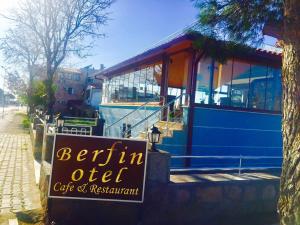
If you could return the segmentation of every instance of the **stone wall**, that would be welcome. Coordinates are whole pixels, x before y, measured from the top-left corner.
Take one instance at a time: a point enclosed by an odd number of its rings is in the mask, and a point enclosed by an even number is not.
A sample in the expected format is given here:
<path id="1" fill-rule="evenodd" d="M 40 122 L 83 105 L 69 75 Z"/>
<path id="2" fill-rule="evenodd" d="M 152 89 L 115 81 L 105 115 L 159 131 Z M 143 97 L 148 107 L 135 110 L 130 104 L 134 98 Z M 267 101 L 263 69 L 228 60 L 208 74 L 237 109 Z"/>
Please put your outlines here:
<path id="1" fill-rule="evenodd" d="M 37 161 L 41 161 L 42 153 L 42 149 L 44 133 L 44 124 L 39 124 L 37 125 L 36 126 L 36 130 L 34 142 L 34 156 Z"/>
<path id="2" fill-rule="evenodd" d="M 270 215 L 276 218 L 276 207 L 279 191 L 279 178 L 257 179 L 245 179 L 230 181 L 219 181 L 215 182 L 209 181 L 189 182 L 191 183 L 183 182 L 177 183 L 169 181 L 169 175 L 168 166 L 170 162 L 169 157 L 167 153 L 149 153 L 148 159 L 145 195 L 144 204 L 117 202 L 94 201 L 47 198 L 51 166 L 48 162 L 42 164 L 40 185 L 42 204 L 47 211 L 50 222 L 54 220 L 56 225 L 102 225 L 118 225 L 122 224 L 127 225 L 165 225 L 169 224 L 176 225 L 225 225 L 232 225 L 236 224 L 241 225 L 241 223 L 237 223 L 237 218 L 243 218 L 243 225 L 249 224 L 254 225 L 263 220 L 265 215 Z"/>
<path id="3" fill-rule="evenodd" d="M 45 162 L 51 163 L 52 161 L 52 153 L 53 149 L 54 137 L 53 135 L 46 135 L 45 138 L 42 149 L 42 161 L 47 161 Z"/>
<path id="4" fill-rule="evenodd" d="M 35 160 L 40 161 L 41 161 L 42 155 L 43 138 L 44 134 L 44 125 L 41 120 L 37 117 L 35 117 L 33 118 L 33 122 L 34 123 L 30 124 L 30 128 L 29 128 L 33 151 L 34 156 Z"/>
<path id="5" fill-rule="evenodd" d="M 153 224 L 205 224 L 233 224 L 232 222 L 238 218 L 244 217 L 250 219 L 254 216 L 256 222 L 251 224 L 259 224 L 258 220 L 262 220 L 259 215 L 271 214 L 276 215 L 276 208 L 279 191 L 279 179 L 273 180 L 248 180 L 217 182 L 203 182 L 175 184 L 170 183 L 165 185 L 148 184 L 145 201 L 143 207 L 142 224 L 148 225 Z"/>

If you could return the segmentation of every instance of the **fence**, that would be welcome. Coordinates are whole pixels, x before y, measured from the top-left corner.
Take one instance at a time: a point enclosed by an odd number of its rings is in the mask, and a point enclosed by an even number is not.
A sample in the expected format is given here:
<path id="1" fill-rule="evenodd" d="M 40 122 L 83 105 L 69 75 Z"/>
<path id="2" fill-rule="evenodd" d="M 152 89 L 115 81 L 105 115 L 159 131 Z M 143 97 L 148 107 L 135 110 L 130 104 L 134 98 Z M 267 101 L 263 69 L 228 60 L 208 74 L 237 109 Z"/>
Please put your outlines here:
<path id="1" fill-rule="evenodd" d="M 85 126 L 87 127 L 80 126 L 76 127 L 72 126 L 71 127 L 67 126 L 63 126 L 65 127 L 62 127 L 60 132 L 59 133 L 68 134 L 83 135 L 92 136 L 93 132 L 93 127 L 91 126 Z M 48 123 L 47 125 L 46 123 L 46 134 L 49 135 L 53 135 L 58 132 L 58 129 L 55 124 Z"/>
<path id="2" fill-rule="evenodd" d="M 260 166 L 247 166 L 245 162 L 247 160 L 252 160 L 271 159 L 275 159 L 282 160 L 282 156 L 228 156 L 185 156 L 187 155 L 181 156 L 176 156 L 172 155 L 170 159 L 230 159 L 237 160 L 236 166 L 216 167 L 199 167 L 177 168 L 171 168 L 171 172 L 181 172 L 202 171 L 224 171 L 237 170 L 240 175 L 243 170 L 259 170 L 276 169 L 280 169 L 283 167 L 274 165 L 269 165 L 266 163 L 262 163 L 258 165 Z"/>
<path id="3" fill-rule="evenodd" d="M 41 114 L 39 115 L 34 115 L 33 120 L 34 124 L 44 124 L 46 132 L 44 132 L 48 135 L 53 135 L 56 133 L 72 134 L 77 135 L 86 135 L 90 136 L 95 135 L 101 136 L 103 133 L 103 126 L 105 121 L 103 119 L 97 118 L 72 117 L 64 116 L 63 118 L 64 122 L 63 127 L 58 127 L 57 128 L 55 123 L 46 123 L 46 121 Z"/>

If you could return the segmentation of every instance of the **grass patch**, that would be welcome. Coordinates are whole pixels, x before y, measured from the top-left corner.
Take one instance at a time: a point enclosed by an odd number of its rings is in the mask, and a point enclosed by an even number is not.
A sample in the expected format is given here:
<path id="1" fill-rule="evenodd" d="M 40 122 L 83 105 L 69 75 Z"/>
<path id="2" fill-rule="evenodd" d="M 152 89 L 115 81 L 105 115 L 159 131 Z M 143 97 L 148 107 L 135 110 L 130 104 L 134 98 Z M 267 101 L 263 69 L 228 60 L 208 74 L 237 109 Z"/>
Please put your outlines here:
<path id="1" fill-rule="evenodd" d="M 93 126 L 97 125 L 95 123 L 95 121 L 82 120 L 78 119 L 73 119 L 75 120 L 65 120 L 65 126 L 71 125 L 69 126 L 81 126 L 79 125 L 86 126 Z"/>
<path id="2" fill-rule="evenodd" d="M 28 116 L 23 114 L 23 118 L 22 123 L 23 128 L 28 129 L 30 126 L 30 120 Z"/>
<path id="3" fill-rule="evenodd" d="M 27 114 L 23 112 L 18 112 L 14 115 L 20 116 L 27 117 Z"/>

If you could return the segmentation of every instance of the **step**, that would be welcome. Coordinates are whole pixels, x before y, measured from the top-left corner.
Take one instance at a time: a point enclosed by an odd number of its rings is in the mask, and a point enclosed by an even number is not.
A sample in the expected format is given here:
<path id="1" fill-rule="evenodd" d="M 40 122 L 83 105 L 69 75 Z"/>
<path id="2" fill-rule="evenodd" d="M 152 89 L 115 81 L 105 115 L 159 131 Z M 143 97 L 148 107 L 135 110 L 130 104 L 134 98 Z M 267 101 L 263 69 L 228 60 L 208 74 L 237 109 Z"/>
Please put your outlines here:
<path id="1" fill-rule="evenodd" d="M 159 143 L 160 145 L 164 137 L 172 138 L 172 133 L 173 133 L 172 131 L 168 131 L 168 134 L 165 133 L 167 132 L 162 132 L 162 134 L 160 138 L 160 143 Z M 140 132 L 138 136 L 135 138 L 139 139 L 146 140 L 149 138 L 147 136 L 148 132 L 147 132 L 143 131 L 145 132 Z"/>
<path id="2" fill-rule="evenodd" d="M 183 130 L 183 123 L 179 122 L 170 122 L 164 121 L 160 121 L 156 123 L 155 126 L 157 126 L 157 127 L 162 129 L 177 130 Z"/>

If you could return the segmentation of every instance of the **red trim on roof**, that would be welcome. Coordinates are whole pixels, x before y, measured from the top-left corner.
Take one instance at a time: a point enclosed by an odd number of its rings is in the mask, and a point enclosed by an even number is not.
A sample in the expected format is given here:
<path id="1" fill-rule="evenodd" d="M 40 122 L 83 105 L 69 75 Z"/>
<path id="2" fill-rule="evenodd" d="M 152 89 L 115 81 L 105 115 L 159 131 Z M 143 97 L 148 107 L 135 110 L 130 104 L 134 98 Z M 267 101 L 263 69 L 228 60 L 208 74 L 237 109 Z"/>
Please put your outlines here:
<path id="1" fill-rule="evenodd" d="M 189 40 L 191 41 L 195 40 L 195 35 L 187 34 L 185 34 L 172 40 L 168 42 L 148 50 L 140 54 L 126 60 L 109 68 L 106 69 L 95 75 L 98 76 L 100 75 L 108 77 L 118 74 L 127 70 L 134 69 L 138 67 L 144 63 L 149 63 L 148 64 L 152 63 L 156 60 L 157 61 L 161 60 L 163 56 L 169 48 L 182 43 L 185 41 Z M 257 57 L 261 57 L 270 60 L 277 60 L 275 61 L 281 60 L 281 58 L 282 54 L 278 52 L 258 48 L 252 56 Z"/>

